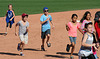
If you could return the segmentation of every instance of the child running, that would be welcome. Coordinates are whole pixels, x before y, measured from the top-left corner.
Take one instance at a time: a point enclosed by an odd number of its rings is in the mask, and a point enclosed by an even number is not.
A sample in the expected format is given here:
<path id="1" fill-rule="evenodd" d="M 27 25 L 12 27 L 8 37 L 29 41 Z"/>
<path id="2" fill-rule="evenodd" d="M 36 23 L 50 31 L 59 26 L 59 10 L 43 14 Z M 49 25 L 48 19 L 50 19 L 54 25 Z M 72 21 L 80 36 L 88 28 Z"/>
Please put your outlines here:
<path id="1" fill-rule="evenodd" d="M 79 59 L 96 59 L 93 53 L 92 48 L 93 46 L 95 50 L 98 50 L 96 46 L 97 46 L 94 42 L 93 44 L 94 38 L 93 40 L 92 30 L 92 26 L 93 28 L 92 22 L 88 22 L 90 23 L 86 23 L 85 28 L 87 30 L 82 39 L 82 46 L 81 46 L 78 56 L 79 54 Z"/>
<path id="2" fill-rule="evenodd" d="M 81 31 L 79 22 L 76 22 L 78 17 L 77 14 L 73 14 L 71 18 L 73 20 L 67 24 L 66 27 L 66 28 L 68 32 L 69 38 L 71 42 L 71 44 L 67 44 L 67 48 L 66 49 L 68 53 L 70 49 L 71 46 L 72 48 L 70 58 L 73 59 L 73 56 L 72 55 L 75 49 L 76 40 L 77 34 L 77 29 L 83 34 L 84 34 L 82 30 Z"/>
<path id="3" fill-rule="evenodd" d="M 91 13 L 88 11 L 86 11 L 83 17 L 80 22 L 82 23 L 81 28 L 85 34 L 86 31 L 85 24 L 91 22 L 92 22 L 91 19 Z M 94 34 L 95 34 L 94 28 L 92 26 L 92 32 L 94 41 L 92 42 L 94 43 L 98 42 L 97 41 Z M 93 51 L 94 54 L 97 59 L 96 55 L 97 57 L 96 50 L 95 52 L 94 47 L 92 47 Z"/>
<path id="4" fill-rule="evenodd" d="M 97 11 L 95 16 L 95 20 L 94 18 L 95 22 L 94 24 L 96 32 L 98 41 L 100 44 L 100 11 Z"/>
<path id="5" fill-rule="evenodd" d="M 22 15 L 22 20 L 18 22 L 15 26 L 15 34 L 17 37 L 16 27 L 19 26 L 19 37 L 21 41 L 18 45 L 17 49 L 18 51 L 21 50 L 20 55 L 23 56 L 24 56 L 23 51 L 26 43 L 27 45 L 28 41 L 28 34 L 29 28 L 28 30 L 29 24 L 28 20 L 27 22 L 28 15 L 24 13 Z"/>
<path id="6" fill-rule="evenodd" d="M 97 44 L 98 49 L 100 45 L 100 11 L 97 11 L 95 15 L 95 20 L 94 18 L 95 22 L 94 20 L 94 26 L 96 31 L 97 41 L 98 41 Z M 100 58 L 99 57 L 98 58 L 96 54 L 95 56 L 96 58 L 96 59 Z M 93 53 L 95 54 L 95 52 Z M 95 50 L 94 49 L 94 51 L 95 51 Z"/>
<path id="7" fill-rule="evenodd" d="M 51 46 L 51 43 L 49 42 L 49 39 L 50 39 L 50 34 L 52 33 L 50 32 L 51 27 L 50 27 L 50 23 L 51 23 L 54 29 L 54 26 L 52 22 L 52 18 L 51 15 L 48 14 L 48 12 L 49 11 L 47 7 L 45 7 L 43 9 L 44 14 L 41 16 L 40 21 L 41 22 L 41 38 L 42 38 L 42 45 L 41 45 L 41 49 L 42 51 L 45 51 L 45 48 L 44 48 L 44 42 L 45 42 L 45 39 L 47 37 L 47 41 L 46 41 L 47 45 L 49 47 Z M 50 23 L 49 22 L 50 22 Z"/>
<path id="8" fill-rule="evenodd" d="M 83 17 L 80 22 L 82 23 L 81 28 L 85 33 L 86 28 L 85 30 L 85 24 L 91 22 L 92 22 L 91 19 L 91 13 L 88 11 L 86 11 L 84 15 L 83 16 Z M 93 30 L 94 32 L 94 28 L 92 28 Z"/>
<path id="9" fill-rule="evenodd" d="M 15 14 L 13 9 L 12 8 L 12 4 L 10 4 L 8 5 L 9 11 L 8 9 L 5 17 L 6 17 L 6 30 L 5 34 L 7 35 L 8 27 L 8 25 L 11 29 L 12 27 L 13 22 L 14 23 Z"/>

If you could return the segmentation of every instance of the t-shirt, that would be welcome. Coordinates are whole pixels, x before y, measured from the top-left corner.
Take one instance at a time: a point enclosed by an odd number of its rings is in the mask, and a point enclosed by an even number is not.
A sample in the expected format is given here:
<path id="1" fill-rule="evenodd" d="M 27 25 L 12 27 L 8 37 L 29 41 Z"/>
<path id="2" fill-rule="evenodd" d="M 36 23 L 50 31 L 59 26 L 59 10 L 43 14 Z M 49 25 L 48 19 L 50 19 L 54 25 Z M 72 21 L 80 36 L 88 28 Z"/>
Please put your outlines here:
<path id="1" fill-rule="evenodd" d="M 50 18 L 48 21 L 43 24 L 42 25 L 42 29 L 41 27 L 42 32 L 44 32 L 49 29 L 51 28 L 50 25 L 49 21 L 52 21 L 52 19 L 51 15 L 47 15 L 49 16 L 47 17 L 43 14 L 40 19 L 41 22 L 42 20 L 42 22 L 46 20 L 48 18 Z"/>
<path id="2" fill-rule="evenodd" d="M 6 22 L 9 23 L 10 19 L 14 16 L 12 11 L 8 10 L 7 13 L 6 18 Z M 12 25 L 14 22 L 14 17 L 11 22 Z"/>
<path id="3" fill-rule="evenodd" d="M 26 24 L 24 25 L 22 24 L 22 21 L 19 21 L 17 24 L 19 25 L 19 35 L 24 35 L 25 34 L 25 35 L 28 35 L 28 33 L 26 33 L 26 29 L 27 29 L 27 27 L 29 27 L 29 22 L 28 21 L 26 21 Z M 26 33 L 26 34 L 25 33 Z"/>
<path id="4" fill-rule="evenodd" d="M 95 29 L 98 35 L 97 36 L 99 39 L 100 35 L 100 29 L 97 22 L 94 24 L 95 28 Z"/>
<path id="5" fill-rule="evenodd" d="M 77 29 L 80 28 L 80 25 L 78 21 L 76 25 L 71 24 L 73 23 L 71 21 L 70 23 L 69 21 L 68 26 L 70 29 L 68 32 L 68 35 L 72 37 L 77 37 Z"/>
<path id="6" fill-rule="evenodd" d="M 85 32 L 84 27 L 85 29 L 85 24 L 93 21 L 90 21 L 84 20 L 81 26 L 81 28 L 83 31 L 84 32 Z M 92 32 L 93 34 L 94 29 L 92 26 Z"/>

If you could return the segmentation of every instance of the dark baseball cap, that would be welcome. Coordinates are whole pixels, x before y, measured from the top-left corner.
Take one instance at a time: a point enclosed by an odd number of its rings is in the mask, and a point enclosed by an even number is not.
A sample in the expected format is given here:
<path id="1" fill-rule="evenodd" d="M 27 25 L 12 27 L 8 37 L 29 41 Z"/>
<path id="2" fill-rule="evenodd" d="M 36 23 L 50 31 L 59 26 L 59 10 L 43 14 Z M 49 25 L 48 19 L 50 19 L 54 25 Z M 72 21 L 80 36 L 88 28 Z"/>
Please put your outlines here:
<path id="1" fill-rule="evenodd" d="M 24 13 L 23 12 L 22 17 L 28 16 L 28 14 Z"/>

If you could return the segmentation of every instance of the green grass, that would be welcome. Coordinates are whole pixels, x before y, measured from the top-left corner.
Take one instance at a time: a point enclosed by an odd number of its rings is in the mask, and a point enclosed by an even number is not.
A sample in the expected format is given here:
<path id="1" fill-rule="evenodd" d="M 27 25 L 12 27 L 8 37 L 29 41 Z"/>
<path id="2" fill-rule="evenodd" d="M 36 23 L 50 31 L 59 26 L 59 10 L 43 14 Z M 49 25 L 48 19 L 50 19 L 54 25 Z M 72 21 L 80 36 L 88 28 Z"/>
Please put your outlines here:
<path id="1" fill-rule="evenodd" d="M 91 9 L 100 8 L 100 0 L 0 0 L 0 17 L 1 17 L 5 16 L 6 12 L 8 9 L 8 4 L 13 4 L 13 8 L 15 12 L 16 15 L 21 15 L 23 13 L 32 14 L 36 14 L 44 12 L 43 11 L 43 7 L 45 7 L 45 6 L 49 8 L 50 12 L 56 12 L 65 11 L 76 10 Z"/>

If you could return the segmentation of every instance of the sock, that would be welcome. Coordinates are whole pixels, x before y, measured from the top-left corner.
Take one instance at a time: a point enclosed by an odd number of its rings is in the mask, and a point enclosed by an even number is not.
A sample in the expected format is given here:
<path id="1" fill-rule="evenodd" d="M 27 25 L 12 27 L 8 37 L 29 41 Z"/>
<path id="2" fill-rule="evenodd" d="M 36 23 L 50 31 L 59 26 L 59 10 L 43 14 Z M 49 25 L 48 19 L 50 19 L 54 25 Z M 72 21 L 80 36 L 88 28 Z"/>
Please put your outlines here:
<path id="1" fill-rule="evenodd" d="M 21 55 L 23 52 L 20 52 Z"/>

